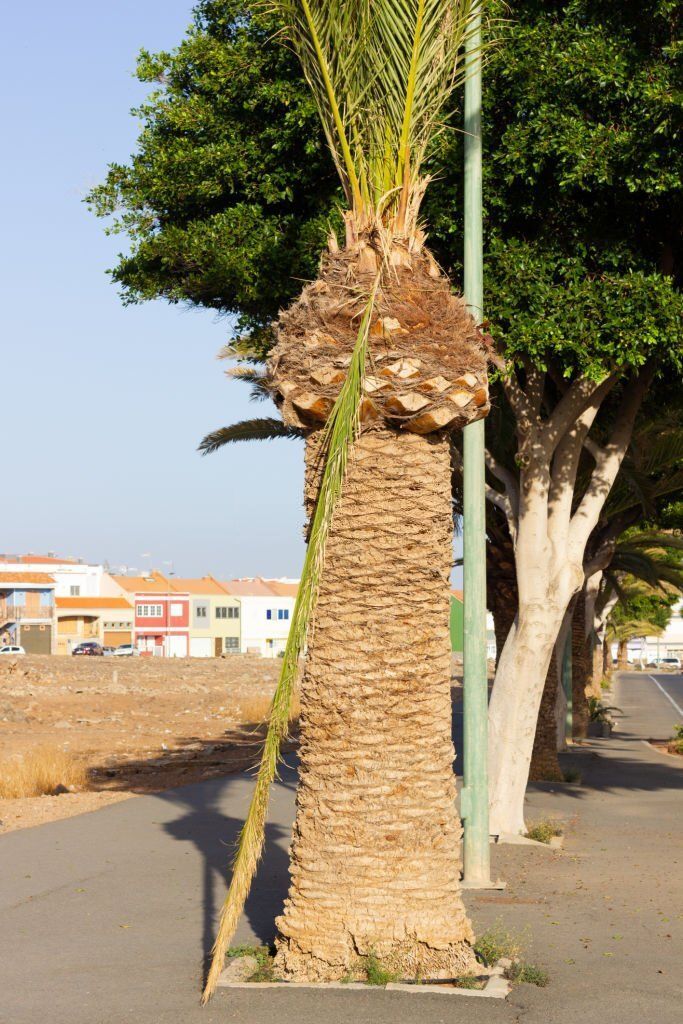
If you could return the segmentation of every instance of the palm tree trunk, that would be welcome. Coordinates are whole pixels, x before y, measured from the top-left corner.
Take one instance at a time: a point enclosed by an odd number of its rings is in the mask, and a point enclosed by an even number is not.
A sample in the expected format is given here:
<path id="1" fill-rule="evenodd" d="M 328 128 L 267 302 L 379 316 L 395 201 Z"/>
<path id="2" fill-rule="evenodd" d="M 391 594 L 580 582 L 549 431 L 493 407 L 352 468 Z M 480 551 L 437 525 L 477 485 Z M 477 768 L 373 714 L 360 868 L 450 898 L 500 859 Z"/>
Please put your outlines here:
<path id="1" fill-rule="evenodd" d="M 560 682 L 557 652 L 554 648 L 549 664 L 538 716 L 529 774 L 530 781 L 563 781 L 563 774 L 559 764 L 558 755 L 557 695 Z"/>
<path id="2" fill-rule="evenodd" d="M 291 857 L 291 886 L 279 926 L 276 965 L 283 977 L 295 980 L 332 980 L 362 970 L 363 958 L 372 953 L 402 976 L 460 974 L 473 969 L 472 931 L 462 903 L 459 884 L 461 827 L 455 805 L 450 695 L 449 580 L 452 557 L 452 526 L 449 440 L 445 437 L 399 433 L 382 426 L 362 434 L 352 453 L 342 497 L 333 518 L 301 692 L 301 767 Z M 307 459 L 309 474 L 314 472 L 315 456 Z"/>
<path id="3" fill-rule="evenodd" d="M 573 738 L 583 738 L 587 737 L 589 717 L 588 699 L 586 691 L 590 681 L 589 663 L 590 653 L 590 641 L 586 634 L 586 590 L 585 586 L 579 594 L 575 603 L 572 620 L 572 732 Z"/>
<path id="4" fill-rule="evenodd" d="M 628 641 L 624 640 L 620 640 L 618 644 L 617 663 L 619 669 L 623 671 L 628 669 Z"/>

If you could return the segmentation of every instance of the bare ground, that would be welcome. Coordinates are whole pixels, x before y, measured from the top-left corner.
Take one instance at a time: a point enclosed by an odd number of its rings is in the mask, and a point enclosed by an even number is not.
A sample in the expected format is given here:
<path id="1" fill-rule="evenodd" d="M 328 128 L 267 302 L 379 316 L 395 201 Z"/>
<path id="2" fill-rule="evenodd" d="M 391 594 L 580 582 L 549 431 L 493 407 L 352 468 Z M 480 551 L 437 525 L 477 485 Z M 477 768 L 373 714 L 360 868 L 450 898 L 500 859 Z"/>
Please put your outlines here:
<path id="1" fill-rule="evenodd" d="M 0 799 L 0 830 L 6 832 L 89 811 L 137 794 L 153 792 L 243 769 L 256 761 L 265 719 L 282 662 L 247 656 L 201 660 L 180 659 L 166 660 L 26 656 L 18 659 L 0 658 L 0 762 L 24 754 L 33 747 L 57 746 L 83 760 L 88 768 L 90 781 L 87 791 L 14 799 Z"/>

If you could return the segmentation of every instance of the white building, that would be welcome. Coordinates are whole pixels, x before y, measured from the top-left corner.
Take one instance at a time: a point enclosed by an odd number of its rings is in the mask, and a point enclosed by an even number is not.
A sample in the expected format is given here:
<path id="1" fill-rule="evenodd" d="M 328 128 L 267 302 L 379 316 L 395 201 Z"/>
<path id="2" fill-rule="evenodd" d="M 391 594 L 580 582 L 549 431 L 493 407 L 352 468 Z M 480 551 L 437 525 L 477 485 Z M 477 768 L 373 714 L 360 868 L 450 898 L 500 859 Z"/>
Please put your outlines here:
<path id="1" fill-rule="evenodd" d="M 658 637 L 649 636 L 644 638 L 638 638 L 628 643 L 628 656 L 630 661 L 637 661 L 654 662 L 660 658 L 679 657 L 683 662 L 683 598 L 673 606 L 669 622 L 663 633 Z M 613 653 L 617 646 L 613 645 Z"/>
<path id="2" fill-rule="evenodd" d="M 220 581 L 229 594 L 239 599 L 241 610 L 241 653 L 249 653 L 274 658 L 284 652 L 291 624 L 298 585 L 298 581 L 287 579 L 265 579 L 259 577 Z"/>
<path id="3" fill-rule="evenodd" d="M 104 579 L 107 575 L 102 565 L 87 564 L 81 561 L 60 558 L 53 555 L 37 555 L 30 553 L 22 555 L 6 554 L 0 555 L 0 564 L 3 572 L 49 573 L 55 581 L 55 597 L 89 597 L 114 596 L 115 590 L 103 589 Z"/>

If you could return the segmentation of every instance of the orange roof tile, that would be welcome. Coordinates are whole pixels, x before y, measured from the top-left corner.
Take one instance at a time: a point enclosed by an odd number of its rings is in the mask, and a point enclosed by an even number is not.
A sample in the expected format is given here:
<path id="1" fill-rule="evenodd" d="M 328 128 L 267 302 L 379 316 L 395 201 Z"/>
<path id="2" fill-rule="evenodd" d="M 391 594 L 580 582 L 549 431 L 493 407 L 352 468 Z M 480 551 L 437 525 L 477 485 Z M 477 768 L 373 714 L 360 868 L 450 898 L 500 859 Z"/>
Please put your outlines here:
<path id="1" fill-rule="evenodd" d="M 273 597 L 274 593 L 262 578 L 244 578 L 235 580 L 223 581 L 222 585 L 228 593 L 235 596 L 256 596 Z"/>
<path id="2" fill-rule="evenodd" d="M 111 577 L 117 584 L 130 593 L 159 593 L 178 592 L 179 588 L 174 585 L 176 583 L 155 570 L 147 576 L 131 577 L 111 574 Z"/>
<path id="3" fill-rule="evenodd" d="M 55 582 L 54 578 L 50 575 L 46 573 L 36 572 L 0 572 L 0 586 L 18 584 L 46 584 L 54 586 Z"/>
<path id="4" fill-rule="evenodd" d="M 56 604 L 58 608 L 72 609 L 75 608 L 121 608 L 132 609 L 132 603 L 125 597 L 70 597 L 56 597 Z"/>
<path id="5" fill-rule="evenodd" d="M 298 583 L 285 582 L 274 579 L 268 579 L 264 581 L 273 593 L 278 596 L 296 598 L 299 587 Z"/>
<path id="6" fill-rule="evenodd" d="M 175 587 L 186 592 L 197 595 L 221 595 L 225 596 L 228 592 L 222 584 L 212 576 L 208 575 L 200 578 L 175 578 L 173 581 Z"/>
<path id="7" fill-rule="evenodd" d="M 75 559 L 27 554 L 14 556 L 4 554 L 0 556 L 0 562 L 7 563 L 39 564 L 79 564 Z"/>
<path id="8" fill-rule="evenodd" d="M 459 602 L 463 603 L 463 590 L 455 590 L 451 590 L 451 595 L 456 598 Z"/>

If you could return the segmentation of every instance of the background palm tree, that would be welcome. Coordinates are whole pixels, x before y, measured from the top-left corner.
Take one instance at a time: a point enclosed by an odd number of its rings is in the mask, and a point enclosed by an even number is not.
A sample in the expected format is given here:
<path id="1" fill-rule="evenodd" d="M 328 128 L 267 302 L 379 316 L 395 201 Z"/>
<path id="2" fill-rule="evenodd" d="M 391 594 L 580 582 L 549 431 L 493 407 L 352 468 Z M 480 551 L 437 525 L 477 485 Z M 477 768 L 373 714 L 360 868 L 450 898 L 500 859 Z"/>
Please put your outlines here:
<path id="1" fill-rule="evenodd" d="M 279 318 L 265 377 L 252 368 L 246 373 L 259 394 L 266 387 L 280 409 L 287 429 L 302 431 L 306 439 L 306 500 L 311 519 L 306 560 L 254 798 L 242 833 L 204 998 L 213 991 L 262 846 L 265 809 L 301 652 L 309 642 L 301 687 L 301 763 L 288 899 L 278 925 L 276 968 L 283 977 L 323 980 L 359 971 L 372 952 L 400 973 L 425 976 L 473 970 L 472 933 L 459 893 L 460 824 L 456 812 L 450 720 L 449 582 L 452 545 L 450 431 L 487 414 L 487 353 L 481 333 L 428 252 L 419 212 L 428 179 L 423 170 L 425 154 L 443 127 L 439 115 L 461 77 L 459 59 L 475 4 L 465 0 L 273 0 L 286 39 L 298 56 L 315 100 L 346 199 L 343 240 L 331 232 L 318 277 Z M 236 437 L 234 430 L 205 440 L 206 452 Z"/>

